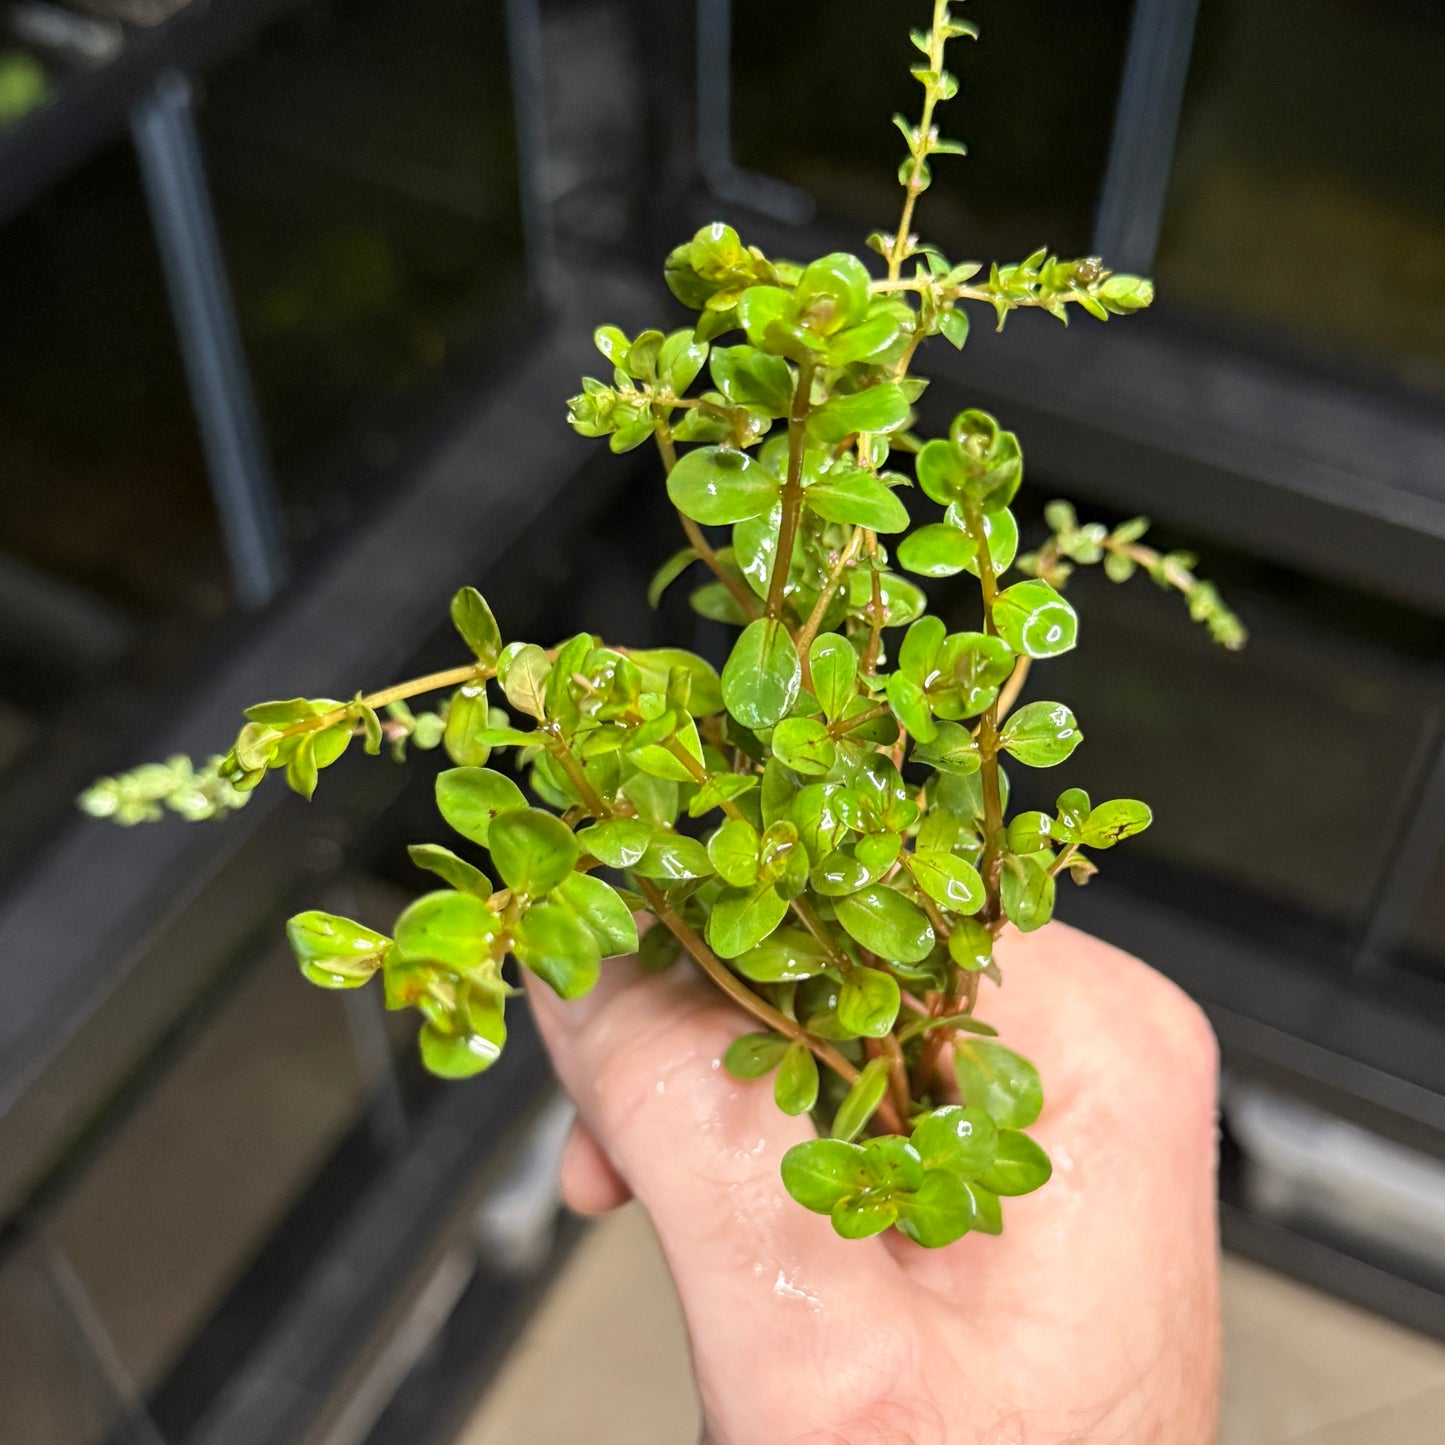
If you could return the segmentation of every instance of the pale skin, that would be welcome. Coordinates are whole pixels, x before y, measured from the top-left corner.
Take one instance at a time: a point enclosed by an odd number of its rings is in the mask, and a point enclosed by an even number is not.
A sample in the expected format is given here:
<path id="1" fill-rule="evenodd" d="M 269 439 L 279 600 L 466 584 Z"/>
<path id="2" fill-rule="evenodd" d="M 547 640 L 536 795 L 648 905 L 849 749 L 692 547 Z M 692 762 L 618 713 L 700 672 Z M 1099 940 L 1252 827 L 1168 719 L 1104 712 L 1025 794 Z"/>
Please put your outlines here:
<path id="1" fill-rule="evenodd" d="M 1220 1362 L 1215 1178 L 1215 1043 L 1201 1013 L 1181 992 L 1133 957 L 1057 923 L 1032 936 L 1005 935 L 998 948 L 1007 984 L 984 992 L 979 1011 L 1042 1070 L 1048 1102 L 1032 1132 L 1053 1156 L 1055 1177 L 1039 1194 L 1007 1202 L 1004 1237 L 969 1236 L 945 1250 L 924 1251 L 893 1235 L 851 1243 L 786 1197 L 777 1168 L 783 1150 L 812 1133 L 808 1121 L 779 1114 L 767 1084 L 733 1081 L 718 1063 L 728 1042 L 751 1026 L 708 983 L 680 967 L 647 979 L 628 961 L 609 962 L 595 995 L 570 1004 L 530 987 L 547 1046 L 580 1114 L 562 1163 L 562 1193 L 574 1210 L 600 1215 L 636 1197 L 652 1218 L 683 1303 L 705 1420 L 703 1445 L 1180 1445 L 1206 1445 L 1215 1438 Z"/>

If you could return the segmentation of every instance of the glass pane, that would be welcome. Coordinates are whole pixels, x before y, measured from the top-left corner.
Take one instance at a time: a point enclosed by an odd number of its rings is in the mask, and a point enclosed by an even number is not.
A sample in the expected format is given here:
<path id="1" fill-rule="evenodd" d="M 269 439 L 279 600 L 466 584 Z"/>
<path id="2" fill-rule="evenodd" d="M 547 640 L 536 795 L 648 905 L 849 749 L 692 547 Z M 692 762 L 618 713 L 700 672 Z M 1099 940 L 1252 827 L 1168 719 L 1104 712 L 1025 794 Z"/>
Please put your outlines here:
<path id="1" fill-rule="evenodd" d="M 501 326 L 516 319 L 523 279 L 504 9 L 463 0 L 414 0 L 403 7 L 376 0 L 313 3 L 263 33 L 249 51 L 209 78 L 202 120 L 212 187 L 244 335 L 278 473 L 294 504 L 331 482 L 341 493 L 326 506 L 327 520 L 343 514 L 359 483 L 394 464 L 410 420 Z M 293 518 L 303 532 L 315 524 L 310 507 Z"/>
<path id="2" fill-rule="evenodd" d="M 1445 390 L 1445 110 L 1439 98 L 1445 67 L 1445 11 L 1417 0 L 1282 0 L 1268 5 L 1224 0 L 1202 8 L 1157 270 L 1162 296 L 1261 338 L 1353 368 L 1365 363 L 1382 373 L 1431 390 Z"/>
<path id="3" fill-rule="evenodd" d="M 961 94 L 942 111 L 942 133 L 965 141 L 970 155 L 937 162 L 934 185 L 920 203 L 921 233 L 956 258 L 1018 259 L 1043 244 L 1063 253 L 1087 254 L 1109 141 L 1132 0 L 1103 0 L 1069 9 L 1064 42 L 1056 7 L 1045 0 L 976 0 L 966 17 L 981 28 L 981 40 L 953 42 L 950 67 L 961 79 Z M 894 176 L 906 150 L 889 117 L 900 111 L 916 123 L 922 90 L 907 72 L 920 58 L 907 39 L 907 26 L 927 24 L 927 6 L 881 6 L 874 0 L 790 0 L 783 25 L 778 6 L 766 0 L 734 0 L 735 150 L 739 165 L 795 182 L 816 197 L 821 213 L 868 231 L 895 227 L 902 198 Z"/>

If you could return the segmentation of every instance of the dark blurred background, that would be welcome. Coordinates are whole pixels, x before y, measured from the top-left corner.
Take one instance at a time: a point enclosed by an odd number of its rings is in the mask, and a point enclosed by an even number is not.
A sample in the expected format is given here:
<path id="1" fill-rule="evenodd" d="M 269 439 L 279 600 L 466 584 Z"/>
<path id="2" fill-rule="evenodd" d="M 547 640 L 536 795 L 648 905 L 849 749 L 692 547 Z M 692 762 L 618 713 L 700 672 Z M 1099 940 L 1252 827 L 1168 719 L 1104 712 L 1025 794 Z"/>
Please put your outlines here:
<path id="1" fill-rule="evenodd" d="M 887 117 L 916 108 L 904 25 L 927 21 L 922 4 L 763 0 L 3 0 L 0 105 L 0 1438 L 24 1445 L 256 1445 L 449 1440 L 580 1231 L 555 1215 L 549 1164 L 562 1115 L 525 1027 L 497 1071 L 468 1086 L 428 1081 L 373 989 L 341 999 L 308 989 L 289 962 L 278 924 L 304 900 L 386 923 L 416 884 L 402 845 L 438 834 L 429 801 L 436 756 L 339 764 L 310 807 L 271 785 L 226 824 L 115 830 L 81 818 L 72 799 L 96 774 L 227 745 L 241 707 L 262 697 L 350 693 L 454 658 L 444 604 L 458 584 L 480 584 L 511 635 L 552 638 L 584 625 L 612 636 L 719 647 L 678 596 L 652 614 L 642 593 L 676 537 L 650 451 L 615 460 L 562 422 L 597 321 L 683 320 L 659 281 L 665 250 L 707 219 L 727 218 L 763 248 L 804 259 L 895 222 L 898 139 Z M 1090 734 L 1069 781 L 1150 800 L 1157 824 L 1061 911 L 1168 971 L 1207 1006 L 1224 1043 L 1227 1126 L 1221 1214 L 1230 1246 L 1421 1330 L 1445 1337 L 1445 201 L 1445 12 L 1435 0 L 972 1 L 985 40 L 955 57 L 964 86 L 945 123 L 972 154 L 941 166 L 920 223 L 952 258 L 1017 259 L 1040 244 L 1155 275 L 1161 299 L 1147 318 L 1106 327 L 1028 315 L 927 360 L 929 420 L 980 403 L 1021 433 L 1029 458 L 1024 518 L 1061 493 L 1106 522 L 1147 511 L 1164 543 L 1195 549 L 1254 635 L 1243 655 L 1217 653 L 1169 597 L 1077 578 L 1086 643 L 1050 675 Z"/>

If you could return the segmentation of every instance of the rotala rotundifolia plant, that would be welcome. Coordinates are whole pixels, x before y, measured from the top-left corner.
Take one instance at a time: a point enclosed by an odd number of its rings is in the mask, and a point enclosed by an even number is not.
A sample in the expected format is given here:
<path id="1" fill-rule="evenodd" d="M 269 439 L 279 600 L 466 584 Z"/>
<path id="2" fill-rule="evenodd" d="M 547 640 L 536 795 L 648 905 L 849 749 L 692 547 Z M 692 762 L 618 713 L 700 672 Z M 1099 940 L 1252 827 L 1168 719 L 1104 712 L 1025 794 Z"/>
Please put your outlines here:
<path id="1" fill-rule="evenodd" d="M 1054 502 L 1047 541 L 1023 557 L 1010 505 L 1023 477 L 1021 444 L 988 413 L 967 409 L 936 439 L 916 434 L 913 409 L 927 383 L 912 370 L 924 340 L 967 341 L 970 302 L 993 308 L 1000 328 L 1014 308 L 1124 316 L 1150 304 L 1150 282 L 1041 251 L 1014 265 L 953 264 L 911 229 L 935 157 L 963 152 L 935 129 L 935 109 L 958 89 L 943 63 L 946 42 L 973 32 L 939 0 L 930 30 L 913 34 L 924 98 L 920 124 L 897 120 L 907 146 L 899 227 L 868 238 L 883 275 L 846 253 L 798 264 L 766 257 L 724 224 L 709 225 L 667 257 L 666 284 L 695 320 L 674 332 L 599 329 L 595 341 L 611 369 L 568 403 L 572 427 L 620 452 L 655 445 L 687 543 L 657 571 L 652 600 L 699 564 L 712 576 L 691 595 L 697 612 L 740 628 L 721 671 L 684 650 L 633 650 L 584 632 L 552 646 L 508 638 L 481 595 L 469 586 L 454 597 L 450 614 L 471 656 L 453 669 L 348 701 L 297 699 L 255 705 L 228 755 L 197 771 L 183 758 L 98 783 L 82 800 L 88 811 L 131 824 L 173 810 L 194 819 L 236 808 L 272 769 L 308 799 L 320 773 L 358 741 L 369 752 L 443 745 L 456 766 L 437 777 L 436 804 L 454 833 L 490 854 L 489 868 L 436 842 L 412 846 L 411 858 L 441 884 L 405 909 L 389 936 L 327 912 L 299 913 L 288 932 L 305 977 L 326 988 L 360 988 L 379 974 L 388 1007 L 417 1009 L 425 1066 L 451 1078 L 485 1071 L 505 1046 L 510 957 L 568 1000 L 588 993 L 607 958 L 639 951 L 644 968 L 696 967 L 754 1021 L 724 1061 L 739 1079 L 770 1077 L 779 1109 L 813 1115 L 821 1137 L 790 1149 L 780 1163 L 789 1194 L 851 1238 L 895 1228 L 925 1247 L 1002 1229 L 1001 1198 L 1037 1190 L 1050 1176 L 1050 1160 L 1026 1132 L 1044 1104 L 1040 1075 L 977 1014 L 982 979 L 1002 980 L 993 947 L 1004 926 L 1034 931 L 1050 920 L 1060 875 L 1085 882 L 1099 854 L 1150 825 L 1144 803 L 1061 790 L 1054 810 L 1009 814 L 1005 762 L 1036 769 L 1063 765 L 1083 738 L 1070 707 L 1048 699 L 1015 705 L 1031 668 L 1076 646 L 1077 614 L 1061 592 L 1074 566 L 1099 563 L 1119 583 L 1138 571 L 1183 594 L 1191 613 L 1227 648 L 1241 644 L 1244 630 L 1184 557 L 1147 548 L 1142 518 L 1108 531 Z M 976 629 L 950 633 L 913 580 L 969 573 L 978 583 Z M 918 488 L 932 520 L 914 529 L 901 495 Z M 436 712 L 413 714 L 406 699 L 443 692 Z M 490 764 L 503 753 L 529 787 Z M 640 941 L 634 917 L 656 920 Z"/>

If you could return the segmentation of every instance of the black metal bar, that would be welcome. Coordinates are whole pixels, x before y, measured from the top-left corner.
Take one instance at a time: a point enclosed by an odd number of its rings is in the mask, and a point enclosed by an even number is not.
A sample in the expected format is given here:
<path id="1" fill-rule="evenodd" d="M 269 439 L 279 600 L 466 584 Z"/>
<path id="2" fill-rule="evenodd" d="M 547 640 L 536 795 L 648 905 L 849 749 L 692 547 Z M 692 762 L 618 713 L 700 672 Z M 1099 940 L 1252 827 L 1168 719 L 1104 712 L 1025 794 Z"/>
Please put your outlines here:
<path id="1" fill-rule="evenodd" d="M 1136 0 L 1107 167 L 1095 224 L 1094 250 L 1119 270 L 1146 272 L 1152 267 L 1161 227 L 1197 17 L 1198 0 Z"/>
<path id="2" fill-rule="evenodd" d="M 132 114 L 132 129 L 144 187 L 169 292 L 190 391 L 238 600 L 245 606 L 260 606 L 274 594 L 286 573 L 279 514 L 209 198 L 188 79 L 174 72 L 163 74 Z"/>

